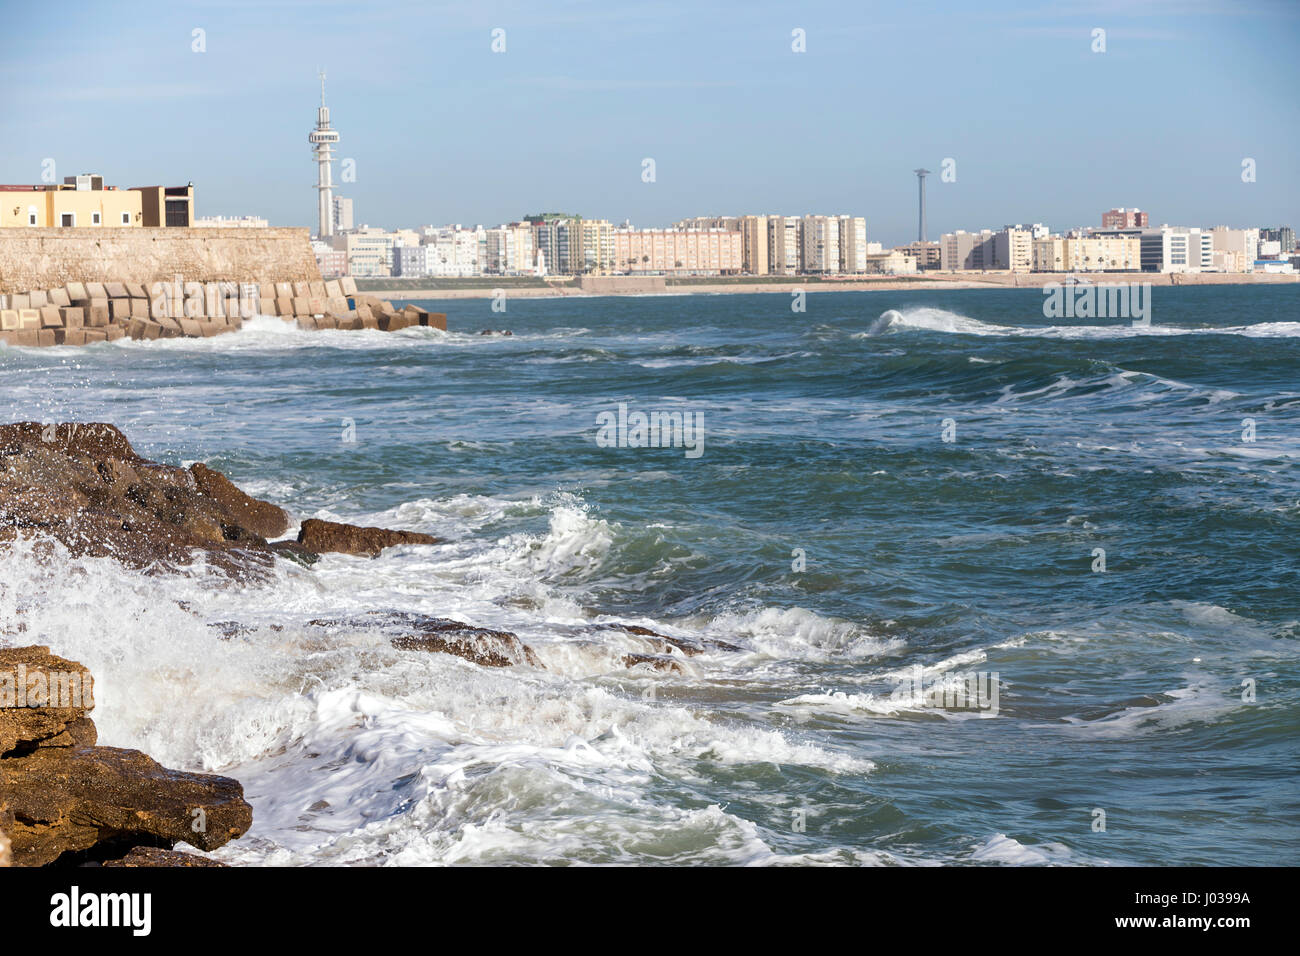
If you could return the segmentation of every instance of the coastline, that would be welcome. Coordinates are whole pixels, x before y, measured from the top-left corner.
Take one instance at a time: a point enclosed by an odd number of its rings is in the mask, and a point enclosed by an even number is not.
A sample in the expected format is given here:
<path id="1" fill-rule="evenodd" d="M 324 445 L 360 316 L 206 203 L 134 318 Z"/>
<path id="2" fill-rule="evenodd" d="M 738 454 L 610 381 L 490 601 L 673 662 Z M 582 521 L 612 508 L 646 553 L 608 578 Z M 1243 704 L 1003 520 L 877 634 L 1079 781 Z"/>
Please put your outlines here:
<path id="1" fill-rule="evenodd" d="M 663 296 L 737 294 L 850 291 L 890 291 L 928 289 L 959 290 L 1041 288 L 1047 284 L 1063 282 L 1071 274 L 1059 273 L 928 273 L 913 277 L 886 276 L 876 279 L 829 280 L 810 277 L 803 280 L 780 281 L 682 282 L 652 289 L 638 277 L 629 277 L 624 289 L 618 281 L 603 284 L 599 291 L 585 290 L 576 285 L 555 283 L 545 287 L 511 284 L 510 277 L 504 277 L 501 285 L 494 287 L 481 285 L 482 277 L 477 277 L 474 286 L 457 285 L 454 280 L 440 280 L 451 285 L 438 288 L 409 288 L 377 282 L 364 289 L 365 294 L 393 299 L 491 299 L 499 290 L 514 298 L 540 298 L 626 296 Z M 1077 277 L 1094 282 L 1140 282 L 1158 286 L 1255 285 L 1300 284 L 1300 274 L 1230 273 L 1190 273 L 1186 274 L 1125 272 L 1085 274 Z"/>

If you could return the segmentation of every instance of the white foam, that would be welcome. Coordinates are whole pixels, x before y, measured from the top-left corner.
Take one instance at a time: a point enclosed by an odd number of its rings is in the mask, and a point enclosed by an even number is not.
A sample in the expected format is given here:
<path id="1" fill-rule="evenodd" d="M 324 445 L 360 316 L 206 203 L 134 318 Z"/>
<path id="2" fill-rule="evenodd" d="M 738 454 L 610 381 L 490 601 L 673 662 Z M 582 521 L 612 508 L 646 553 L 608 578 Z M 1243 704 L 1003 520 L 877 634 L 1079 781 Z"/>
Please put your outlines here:
<path id="1" fill-rule="evenodd" d="M 1153 336 L 1198 335 L 1235 335 L 1256 338 L 1288 338 L 1300 336 L 1300 322 L 1268 322 L 1226 327 L 1189 328 L 1160 324 L 1155 321 L 1146 326 L 1133 326 L 1130 320 L 1120 319 L 1109 320 L 1111 324 L 1091 326 L 1009 326 L 984 322 L 947 310 L 929 307 L 914 307 L 902 310 L 887 310 L 866 333 L 857 333 L 855 337 L 870 337 L 887 332 L 906 329 L 981 336 L 1036 337 L 1071 339 L 1102 339 Z"/>
<path id="2" fill-rule="evenodd" d="M 1063 865 L 1070 862 L 1071 852 L 1067 846 L 1059 843 L 1048 843 L 1036 845 L 1027 845 L 1002 833 L 995 833 L 974 849 L 969 856 L 972 861 L 984 863 L 1001 863 L 1013 865 Z"/>

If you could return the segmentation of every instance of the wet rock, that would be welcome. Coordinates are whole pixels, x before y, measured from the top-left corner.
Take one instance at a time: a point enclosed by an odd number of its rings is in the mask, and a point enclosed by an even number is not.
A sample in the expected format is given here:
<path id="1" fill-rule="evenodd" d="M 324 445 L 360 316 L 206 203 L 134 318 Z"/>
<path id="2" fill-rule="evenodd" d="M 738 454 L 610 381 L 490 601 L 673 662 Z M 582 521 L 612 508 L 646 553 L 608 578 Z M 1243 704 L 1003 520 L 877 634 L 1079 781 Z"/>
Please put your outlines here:
<path id="1" fill-rule="evenodd" d="M 93 679 L 88 670 L 81 665 L 51 654 L 46 646 L 0 649 L 0 756 L 19 749 L 29 750 L 39 745 L 69 745 L 76 739 L 94 737 L 79 726 L 75 736 L 69 728 L 80 725 L 93 705 Z"/>
<path id="2" fill-rule="evenodd" d="M 268 546 L 276 554 L 304 567 L 309 567 L 319 561 L 320 557 L 318 553 L 307 548 L 294 541 L 282 541 L 270 542 Z"/>
<path id="3" fill-rule="evenodd" d="M 671 648 L 675 648 L 688 656 L 695 656 L 711 649 L 735 652 L 742 650 L 739 646 L 724 641 L 709 639 L 698 643 L 658 632 L 644 626 L 614 622 L 590 625 L 590 630 L 601 631 L 616 631 L 643 638 L 663 652 L 669 652 Z"/>
<path id="4" fill-rule="evenodd" d="M 285 511 L 270 503 L 256 499 L 244 493 L 224 476 L 201 463 L 195 463 L 190 470 L 194 476 L 198 490 L 216 502 L 219 508 L 230 517 L 230 523 L 266 538 L 279 537 L 290 528 L 290 520 Z"/>
<path id="5" fill-rule="evenodd" d="M 375 628 L 394 635 L 390 641 L 398 649 L 452 654 L 482 666 L 503 667 L 524 664 L 536 667 L 543 667 L 534 650 L 510 632 L 478 627 L 458 621 L 409 612 L 372 612 L 364 616 L 331 620 L 314 620 L 308 623 L 319 626 L 342 626 L 358 628 Z"/>
<path id="6" fill-rule="evenodd" d="M 524 663 L 534 666 L 541 666 L 534 651 L 509 632 L 472 627 L 452 621 L 440 621 L 441 627 L 418 634 L 394 638 L 392 642 L 394 647 L 404 650 L 416 650 L 452 654 L 482 666 L 495 667 L 513 666 Z"/>
<path id="7" fill-rule="evenodd" d="M 399 545 L 422 545 L 439 543 L 440 539 L 433 536 L 416 532 L 359 526 L 316 519 L 306 519 L 303 523 L 296 542 L 310 551 L 318 554 L 331 552 L 373 557 L 386 548 Z"/>
<path id="8" fill-rule="evenodd" d="M 228 867 L 225 863 L 182 851 L 167 850 L 155 847 L 133 847 L 123 858 L 105 861 L 102 866 L 109 867 Z"/>
<path id="9" fill-rule="evenodd" d="M 0 793 L 13 812 L 15 821 L 10 833 L 14 863 L 34 867 L 52 863 L 65 854 L 89 850 L 102 842 L 126 839 L 146 843 L 164 841 L 168 848 L 182 841 L 210 851 L 243 834 L 251 824 L 251 812 L 238 782 L 225 777 L 168 770 L 139 751 L 105 747 L 70 749 L 39 748 L 29 755 L 0 761 Z"/>
<path id="10" fill-rule="evenodd" d="M 0 650 L 0 724 L 6 745 L 0 759 L 0 828 L 6 836 L 8 857 L 14 865 L 27 866 L 98 861 L 125 856 L 136 845 L 169 850 L 182 841 L 209 851 L 243 834 L 251 824 L 251 810 L 237 781 L 217 775 L 181 772 L 164 768 L 140 751 L 95 746 L 97 733 L 87 713 L 94 705 L 90 692 L 93 682 L 83 665 L 52 655 L 45 646 Z"/>
<path id="11" fill-rule="evenodd" d="M 112 557 L 131 567 L 161 570 L 190 563 L 199 552 L 217 569 L 241 576 L 269 569 L 274 559 L 261 532 L 277 527 L 287 530 L 287 522 L 279 508 L 246 496 L 217 473 L 198 465 L 193 472 L 138 457 L 122 432 L 103 423 L 45 425 L 29 422 L 0 425 L 0 544 L 32 533 L 60 541 L 75 556 Z"/>
<path id="12" fill-rule="evenodd" d="M 640 665 L 648 665 L 657 671 L 680 674 L 684 673 L 684 669 L 679 661 L 675 660 L 671 657 L 662 655 L 634 654 L 625 654 L 621 659 L 624 667 L 631 668 Z"/>

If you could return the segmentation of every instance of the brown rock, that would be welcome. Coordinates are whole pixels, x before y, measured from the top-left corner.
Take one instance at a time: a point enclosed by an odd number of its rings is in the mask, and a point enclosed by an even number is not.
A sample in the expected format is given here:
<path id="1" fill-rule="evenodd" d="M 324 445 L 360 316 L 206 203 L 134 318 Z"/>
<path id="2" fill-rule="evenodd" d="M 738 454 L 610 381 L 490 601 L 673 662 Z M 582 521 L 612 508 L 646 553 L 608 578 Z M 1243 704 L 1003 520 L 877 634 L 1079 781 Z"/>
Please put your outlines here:
<path id="1" fill-rule="evenodd" d="M 541 667 L 534 651 L 511 633 L 473 627 L 448 620 L 440 623 L 446 626 L 443 633 L 425 633 L 394 638 L 391 643 L 395 648 L 452 654 L 482 666 L 497 667 L 513 666 L 524 663 Z"/>
<path id="2" fill-rule="evenodd" d="M 708 640 L 698 643 L 658 632 L 643 626 L 614 622 L 591 625 L 590 630 L 601 631 L 615 630 L 644 639 L 659 653 L 669 653 L 673 647 L 688 656 L 694 656 L 702 653 L 708 649 L 724 650 L 733 652 L 741 650 L 738 646 L 724 641 Z"/>
<path id="3" fill-rule="evenodd" d="M 197 550 L 205 551 L 213 567 L 242 576 L 269 568 L 273 558 L 259 529 L 287 530 L 287 520 L 274 506 L 251 499 L 204 471 L 205 486 L 201 488 L 195 472 L 141 459 L 118 429 L 102 424 L 43 425 L 31 422 L 0 426 L 0 534 L 34 533 L 59 540 L 76 556 L 112 556 L 130 566 L 162 570 L 177 564 L 188 564 Z"/>
<path id="4" fill-rule="evenodd" d="M 122 858 L 103 862 L 103 867 L 228 867 L 225 863 L 190 853 L 153 847 L 135 846 Z"/>
<path id="5" fill-rule="evenodd" d="M 0 755 L 8 754 L 23 745 L 25 750 L 45 742 L 90 738 L 93 745 L 94 725 L 85 716 L 93 707 L 93 679 L 86 667 L 51 654 L 45 645 L 0 649 Z M 79 726 L 75 735 L 69 731 L 83 721 L 90 724 L 89 734 Z"/>
<path id="6" fill-rule="evenodd" d="M 138 751 L 103 747 L 86 748 L 39 748 L 28 755 L 0 760 L 0 797 L 13 813 L 14 823 L 8 830 L 15 865 L 38 866 L 54 862 L 65 854 L 81 854 L 100 845 L 163 844 L 169 848 L 182 841 L 210 851 L 243 834 L 251 824 L 251 810 L 237 781 L 225 777 L 168 770 Z"/>
<path id="7" fill-rule="evenodd" d="M 93 680 L 84 666 L 51 654 L 45 646 L 0 649 L 0 865 L 32 866 L 116 857 L 138 845 L 171 848 L 180 840 L 209 851 L 244 833 L 251 824 L 251 812 L 238 782 L 224 777 L 168 770 L 138 751 L 95 746 L 97 733 L 86 713 L 93 708 Z"/>
<path id="8" fill-rule="evenodd" d="M 373 612 L 363 616 L 340 620 L 326 619 L 309 621 L 314 626 L 372 628 L 394 635 L 390 644 L 399 649 L 452 654 L 482 666 L 502 667 L 526 664 L 538 667 L 543 666 L 534 651 L 511 632 L 478 627 L 467 623 L 410 612 Z"/>
<path id="9" fill-rule="evenodd" d="M 297 540 L 299 544 L 318 554 L 331 552 L 374 557 L 386 548 L 399 545 L 440 543 L 440 539 L 429 535 L 415 532 L 358 526 L 315 519 L 307 519 L 302 524 Z"/>
<path id="10" fill-rule="evenodd" d="M 236 524 L 266 538 L 273 538 L 284 534 L 290 527 L 289 518 L 285 511 L 271 503 L 254 498 L 244 493 L 223 475 L 201 463 L 195 463 L 190 469 L 200 493 L 214 500 L 223 512 Z"/>

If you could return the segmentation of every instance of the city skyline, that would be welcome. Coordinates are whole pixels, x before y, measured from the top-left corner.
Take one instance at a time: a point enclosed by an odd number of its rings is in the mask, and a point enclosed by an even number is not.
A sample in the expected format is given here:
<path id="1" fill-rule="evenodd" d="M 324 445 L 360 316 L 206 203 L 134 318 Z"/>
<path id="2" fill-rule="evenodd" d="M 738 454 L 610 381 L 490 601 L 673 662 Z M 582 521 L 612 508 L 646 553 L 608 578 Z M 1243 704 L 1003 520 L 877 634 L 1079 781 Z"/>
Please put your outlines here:
<path id="1" fill-rule="evenodd" d="M 247 4 L 130 7 L 157 14 L 134 20 L 83 4 L 77 16 L 51 23 L 26 9 L 9 11 L 36 51 L 57 46 L 55 56 L 19 52 L 0 65 L 0 135 L 14 145 L 0 161 L 0 182 L 36 182 L 51 158 L 59 176 L 92 171 L 125 185 L 194 180 L 201 216 L 263 216 L 278 225 L 315 225 L 315 168 L 304 134 L 319 103 L 319 69 L 328 69 L 333 126 L 339 133 L 334 194 L 354 200 L 356 222 L 391 228 L 429 223 L 494 223 L 550 208 L 655 227 L 689 216 L 849 211 L 866 217 L 870 238 L 895 246 L 916 236 L 916 167 L 926 167 L 929 234 L 1023 221 L 1051 222 L 1065 228 L 1091 224 L 1097 207 L 1141 205 L 1161 222 L 1248 225 L 1300 220 L 1300 110 L 1285 86 L 1284 67 L 1300 44 L 1300 8 L 1267 2 L 1236 10 L 1224 3 L 1169 1 L 1138 5 L 1060 3 L 1047 12 L 1019 13 L 1009 4 L 946 4 L 944 19 L 905 8 L 815 4 L 792 12 L 770 3 L 747 6 L 744 18 L 668 2 L 611 8 L 566 2 L 541 10 L 511 3 L 422 7 L 397 3 L 361 20 L 352 5 Z M 1231 84 L 1196 81 L 1198 62 L 1239 79 Z M 1245 160 L 1254 160 L 1254 182 L 1242 181 Z M 645 159 L 653 159 L 654 181 L 644 182 Z M 196 136 L 217 148 L 196 150 Z M 339 174 L 349 160 L 355 181 Z"/>

